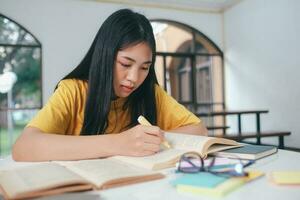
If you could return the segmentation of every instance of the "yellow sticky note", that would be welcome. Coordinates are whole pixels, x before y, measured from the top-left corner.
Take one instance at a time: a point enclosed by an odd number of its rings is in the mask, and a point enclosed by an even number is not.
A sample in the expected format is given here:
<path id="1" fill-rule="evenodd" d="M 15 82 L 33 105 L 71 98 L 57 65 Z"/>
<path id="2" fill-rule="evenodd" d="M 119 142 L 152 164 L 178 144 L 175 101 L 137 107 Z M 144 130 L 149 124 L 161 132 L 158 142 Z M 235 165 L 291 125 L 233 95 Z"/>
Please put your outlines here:
<path id="1" fill-rule="evenodd" d="M 248 176 L 244 177 L 240 177 L 243 179 L 244 179 L 245 182 L 248 182 L 253 180 L 264 175 L 264 173 L 260 171 L 256 171 L 252 170 L 254 171 L 250 170 L 252 171 L 248 171 Z"/>
<path id="2" fill-rule="evenodd" d="M 276 171 L 271 173 L 271 179 L 274 183 L 279 184 L 292 184 L 292 185 L 296 184 L 300 184 L 300 171 Z"/>

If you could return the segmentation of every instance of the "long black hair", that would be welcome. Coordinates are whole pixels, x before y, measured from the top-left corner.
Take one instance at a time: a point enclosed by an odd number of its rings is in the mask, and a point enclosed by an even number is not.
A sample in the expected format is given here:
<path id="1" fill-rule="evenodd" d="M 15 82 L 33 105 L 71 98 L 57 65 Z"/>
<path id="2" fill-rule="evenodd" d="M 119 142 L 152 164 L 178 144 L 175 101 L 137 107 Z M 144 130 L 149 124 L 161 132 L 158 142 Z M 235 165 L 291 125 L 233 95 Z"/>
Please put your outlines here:
<path id="1" fill-rule="evenodd" d="M 106 19 L 100 28 L 92 44 L 84 58 L 76 68 L 62 79 L 67 79 L 74 78 L 88 81 L 88 90 L 85 108 L 83 126 L 81 130 L 81 135 L 90 135 L 103 134 L 108 125 L 108 117 L 111 102 L 114 96 L 113 77 L 113 71 L 116 58 L 118 51 L 139 43 L 144 42 L 148 44 L 152 51 L 152 63 L 147 76 L 143 83 L 128 97 L 123 107 L 124 110 L 128 109 L 131 117 L 130 122 L 126 127 L 131 127 L 137 124 L 137 119 L 139 115 L 143 115 L 153 124 L 157 124 L 155 93 L 155 85 L 157 81 L 154 68 L 156 53 L 156 46 L 154 37 L 152 27 L 149 21 L 145 16 L 127 9 L 122 9 L 115 12 Z"/>

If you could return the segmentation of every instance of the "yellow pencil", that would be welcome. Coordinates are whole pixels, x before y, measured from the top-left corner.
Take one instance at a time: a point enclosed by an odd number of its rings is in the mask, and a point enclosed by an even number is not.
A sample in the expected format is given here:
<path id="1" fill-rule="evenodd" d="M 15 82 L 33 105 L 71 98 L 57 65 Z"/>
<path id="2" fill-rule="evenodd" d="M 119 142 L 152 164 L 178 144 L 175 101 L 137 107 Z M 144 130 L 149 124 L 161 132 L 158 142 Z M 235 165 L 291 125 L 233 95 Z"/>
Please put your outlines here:
<path id="1" fill-rule="evenodd" d="M 150 122 L 144 117 L 142 115 L 140 116 L 139 116 L 137 120 L 141 125 L 152 126 Z M 166 148 L 170 149 L 171 147 L 171 146 L 168 141 L 164 140 L 162 143 Z"/>

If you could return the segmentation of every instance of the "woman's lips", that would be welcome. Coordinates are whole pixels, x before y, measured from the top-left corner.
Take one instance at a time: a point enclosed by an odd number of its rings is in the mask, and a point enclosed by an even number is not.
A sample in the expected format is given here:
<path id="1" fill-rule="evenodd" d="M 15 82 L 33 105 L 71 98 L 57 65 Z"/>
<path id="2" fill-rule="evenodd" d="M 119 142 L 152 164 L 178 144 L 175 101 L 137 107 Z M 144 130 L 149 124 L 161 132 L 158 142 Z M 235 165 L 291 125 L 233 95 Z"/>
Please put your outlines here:
<path id="1" fill-rule="evenodd" d="M 122 90 L 127 93 L 132 92 L 134 88 L 134 87 L 127 86 L 121 85 Z"/>

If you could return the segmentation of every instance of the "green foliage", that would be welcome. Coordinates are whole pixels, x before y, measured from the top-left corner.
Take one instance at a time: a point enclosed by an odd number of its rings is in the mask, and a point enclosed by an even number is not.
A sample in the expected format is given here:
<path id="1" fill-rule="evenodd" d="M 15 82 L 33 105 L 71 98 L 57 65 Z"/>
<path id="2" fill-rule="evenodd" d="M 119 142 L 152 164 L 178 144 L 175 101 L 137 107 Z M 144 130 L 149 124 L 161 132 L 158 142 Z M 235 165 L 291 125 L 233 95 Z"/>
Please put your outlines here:
<path id="1" fill-rule="evenodd" d="M 7 63 L 12 66 L 12 71 L 16 73 L 17 77 L 17 81 L 13 88 L 13 99 L 14 103 L 18 103 L 22 107 L 41 106 L 41 47 L 34 37 L 19 25 L 12 21 L 0 15 L 0 74 L 2 74 L 3 70 Z M 8 130 L 0 126 L 0 156 L 7 155 L 11 152 L 11 144 L 9 144 L 9 139 Z M 21 132 L 28 120 L 25 113 L 18 121 L 14 120 L 13 139 L 13 143 Z M 0 108 L 7 108 L 7 94 L 0 94 Z"/>
<path id="2" fill-rule="evenodd" d="M 33 58 L 34 51 L 37 49 L 30 49 L 23 51 L 25 50 L 20 49 L 16 55 L 15 57 L 16 63 L 14 66 L 14 71 L 16 74 L 18 78 L 17 82 L 14 87 L 14 96 L 15 96 L 20 93 L 24 95 L 29 95 L 36 92 L 41 89 L 40 81 L 41 77 L 40 62 L 41 61 Z"/>

